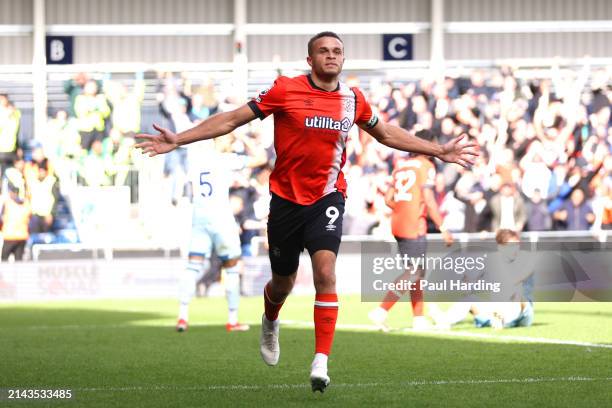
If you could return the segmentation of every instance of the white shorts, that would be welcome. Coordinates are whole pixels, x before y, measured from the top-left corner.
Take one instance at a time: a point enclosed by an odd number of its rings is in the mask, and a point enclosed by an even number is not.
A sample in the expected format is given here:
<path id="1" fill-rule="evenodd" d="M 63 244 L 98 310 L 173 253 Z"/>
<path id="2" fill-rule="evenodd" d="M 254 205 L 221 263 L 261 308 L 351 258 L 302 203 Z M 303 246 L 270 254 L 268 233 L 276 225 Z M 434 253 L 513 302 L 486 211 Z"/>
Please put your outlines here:
<path id="1" fill-rule="evenodd" d="M 238 226 L 233 218 L 224 222 L 218 222 L 212 223 L 208 220 L 202 220 L 194 219 L 192 223 L 191 238 L 189 246 L 189 255 L 197 255 L 206 258 L 210 258 L 213 249 L 219 258 L 224 261 L 241 257 L 241 247 Z"/>

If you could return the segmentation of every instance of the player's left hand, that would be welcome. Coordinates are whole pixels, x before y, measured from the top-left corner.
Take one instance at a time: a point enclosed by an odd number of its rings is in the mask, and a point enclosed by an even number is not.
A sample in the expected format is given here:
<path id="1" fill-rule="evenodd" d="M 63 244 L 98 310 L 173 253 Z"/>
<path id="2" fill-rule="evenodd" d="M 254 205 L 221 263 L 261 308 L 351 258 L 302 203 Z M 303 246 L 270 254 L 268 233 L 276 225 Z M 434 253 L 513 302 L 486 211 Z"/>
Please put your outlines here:
<path id="1" fill-rule="evenodd" d="M 446 231 L 441 232 L 442 238 L 445 243 L 447 247 L 452 245 L 454 243 L 454 239 L 452 235 L 449 231 L 445 230 Z"/>
<path id="2" fill-rule="evenodd" d="M 462 134 L 442 146 L 442 152 L 437 158 L 449 163 L 456 163 L 466 168 L 474 164 L 475 160 L 479 155 L 479 147 L 476 141 L 469 141 L 465 143 L 461 143 L 467 136 L 466 134 Z"/>

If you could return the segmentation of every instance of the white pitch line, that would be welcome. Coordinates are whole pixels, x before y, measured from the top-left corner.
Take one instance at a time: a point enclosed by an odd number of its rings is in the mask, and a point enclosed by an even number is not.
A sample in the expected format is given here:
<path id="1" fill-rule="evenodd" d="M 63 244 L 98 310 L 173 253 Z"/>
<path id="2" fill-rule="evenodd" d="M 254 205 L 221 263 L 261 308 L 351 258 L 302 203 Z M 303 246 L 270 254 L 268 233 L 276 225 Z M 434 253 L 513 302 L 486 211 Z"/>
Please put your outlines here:
<path id="1" fill-rule="evenodd" d="M 612 381 L 612 377 L 592 378 L 594 377 L 570 377 L 548 378 L 538 377 L 534 378 L 487 379 L 463 380 L 441 380 L 419 381 L 415 380 L 392 383 L 387 382 L 381 383 L 377 382 L 365 383 L 332 383 L 332 387 L 353 388 L 378 387 L 432 386 L 451 385 L 478 385 L 501 384 L 524 384 L 558 382 L 583 382 Z M 148 386 L 110 387 L 100 387 L 75 389 L 75 391 L 88 392 L 121 392 L 144 391 L 212 391 L 219 390 L 223 391 L 234 390 L 262 390 L 285 389 L 297 389 L 308 388 L 309 384 L 276 384 L 254 385 L 245 384 L 223 385 L 181 386 L 166 385 Z"/>
<path id="2" fill-rule="evenodd" d="M 170 325 L 148 324 L 136 324 L 122 323 L 120 324 L 104 324 L 98 325 L 88 324 L 78 325 L 80 324 L 58 325 L 46 325 L 26 326 L 22 326 L 0 327 L 0 331 L 31 330 L 35 331 L 38 330 L 71 330 L 94 329 L 106 329 L 129 328 L 150 328 L 152 327 L 171 328 L 175 327 Z M 214 327 L 212 326 L 224 327 L 224 323 L 190 323 L 189 327 Z M 251 322 L 243 322 L 246 324 L 253 326 L 260 325 L 261 321 L 255 321 Z M 156 319 L 157 322 L 162 319 Z"/>
<path id="3" fill-rule="evenodd" d="M 612 349 L 612 344 L 608 344 L 585 342 L 569 340 L 544 338 L 540 337 L 517 336 L 511 335 L 496 335 L 484 333 L 476 333 L 460 331 L 453 332 L 452 330 L 445 333 L 438 332 L 439 334 L 444 335 L 460 337 L 477 338 L 494 339 L 508 341 L 537 343 L 546 344 L 567 345 L 584 347 L 603 348 Z"/>
<path id="4" fill-rule="evenodd" d="M 409 332 L 417 334 L 422 334 L 453 337 L 476 338 L 498 340 L 509 342 L 525 342 L 545 344 L 567 345 L 585 347 L 612 349 L 612 344 L 593 343 L 569 340 L 522 336 L 506 335 L 497 335 L 485 333 L 477 333 L 461 331 L 456 331 L 448 330 L 444 331 L 438 330 L 424 330 L 404 329 L 405 332 Z M 350 324 L 337 324 L 335 328 L 349 330 L 378 331 L 380 330 L 372 325 Z M 314 323 L 303 321 L 295 321 L 290 320 L 286 321 L 281 321 L 281 324 L 306 327 L 314 327 Z"/>
<path id="5" fill-rule="evenodd" d="M 608 344 L 585 342 L 550 338 L 506 335 L 499 335 L 461 331 L 419 330 L 405 329 L 402 331 L 418 334 L 422 334 L 433 335 L 443 337 L 455 337 L 489 339 L 508 342 L 521 342 L 541 344 L 567 345 L 580 347 L 595 348 L 612 349 L 612 344 Z M 15 327 L 0 327 L 0 331 L 17 330 L 71 330 L 94 329 L 106 329 L 152 327 L 162 327 L 157 325 L 129 324 L 87 325 L 81 325 L 73 324 L 71 325 L 46 325 Z M 380 330 L 372 325 L 356 324 L 337 324 L 336 328 L 343 330 L 378 331 Z M 314 322 L 287 320 L 281 320 L 282 325 L 313 328 Z M 189 325 L 192 327 L 201 327 L 222 326 L 221 324 L 205 323 L 195 323 Z M 258 326 L 261 322 L 244 322 L 252 326 Z"/>

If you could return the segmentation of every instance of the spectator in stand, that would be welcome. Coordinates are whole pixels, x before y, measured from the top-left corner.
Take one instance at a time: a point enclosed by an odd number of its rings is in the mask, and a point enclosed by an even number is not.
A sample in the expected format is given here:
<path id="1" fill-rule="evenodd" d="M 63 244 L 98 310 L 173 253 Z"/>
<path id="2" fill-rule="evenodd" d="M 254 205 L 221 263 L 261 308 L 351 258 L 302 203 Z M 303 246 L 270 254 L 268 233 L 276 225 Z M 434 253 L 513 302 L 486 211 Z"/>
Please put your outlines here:
<path id="1" fill-rule="evenodd" d="M 191 114 L 191 101 L 184 91 L 179 89 L 180 84 L 178 80 L 174 78 L 173 73 L 164 73 L 162 76 L 158 85 L 159 91 L 157 95 L 157 99 L 159 103 L 160 113 L 167 119 L 170 124 L 170 129 L 176 132 L 180 132 L 195 126 L 194 118 Z M 180 147 L 164 156 L 164 176 L 169 180 L 171 187 L 171 201 L 173 205 L 177 205 L 178 201 L 186 192 L 188 168 L 187 157 L 187 149 Z"/>
<path id="2" fill-rule="evenodd" d="M 256 219 L 252 205 L 255 191 L 251 188 L 238 189 L 234 189 L 230 195 L 230 202 L 235 219 L 240 228 L 240 239 L 242 254 L 243 257 L 247 257 L 252 256 L 251 239 L 258 235 L 258 231 L 264 229 L 266 224 L 263 224 Z"/>
<path id="3" fill-rule="evenodd" d="M 190 115 L 193 121 L 201 121 L 218 112 L 219 108 L 219 102 L 214 87 L 214 83 L 208 78 L 205 79 L 201 85 L 193 93 L 192 90 L 193 86 L 190 80 L 183 75 L 184 84 L 183 89 L 183 95 L 190 100 Z"/>
<path id="4" fill-rule="evenodd" d="M 554 65 L 538 79 L 525 71 L 518 75 L 508 68 L 466 71 L 455 77 L 448 77 L 441 81 L 426 79 L 415 81 L 402 78 L 396 82 L 385 82 L 376 78 L 371 80 L 369 102 L 382 119 L 404 126 L 431 129 L 442 143 L 463 133 L 480 143 L 482 155 L 469 171 L 437 162 L 438 178 L 435 191 L 438 204 L 448 213 L 444 223 L 448 230 L 471 232 L 491 231 L 495 206 L 494 228 L 504 223 L 513 230 L 521 223 L 529 230 L 548 230 L 566 222 L 553 215 L 564 210 L 574 191 L 580 188 L 593 207 L 596 227 L 609 228 L 611 217 L 607 212 L 612 206 L 612 127 L 610 123 L 610 71 L 585 69 L 576 73 L 568 69 L 561 70 Z M 375 143 L 355 128 L 346 141 L 346 175 L 350 178 L 345 228 L 389 237 L 389 214 L 382 200 L 388 187 L 386 183 L 396 156 L 388 148 Z M 173 130 L 183 130 L 218 111 L 240 102 L 223 95 L 216 96 L 213 82 L 205 78 L 200 84 L 192 83 L 186 75 L 177 76 L 167 73 L 160 76 L 158 99 L 160 110 Z M 253 140 L 267 150 L 268 164 L 262 169 L 246 170 L 236 174 L 235 189 L 239 197 L 233 200 L 241 220 L 260 222 L 266 217 L 269 200 L 267 177 L 275 159 L 270 121 L 250 124 Z M 115 179 L 115 185 L 123 178 L 118 170 L 128 165 L 127 147 L 114 130 L 102 145 L 104 160 L 90 158 L 95 167 L 107 170 L 95 172 Z M 164 173 L 172 184 L 174 203 L 185 193 L 187 154 L 179 149 L 165 157 Z M 109 82 L 107 92 L 114 105 L 113 122 L 120 122 L 139 117 L 140 100 L 131 99 L 134 94 L 123 89 L 125 108 L 117 108 L 123 102 L 116 102 L 112 88 L 113 82 Z M 242 155 L 245 151 L 244 143 L 233 135 L 224 139 L 228 150 Z M 65 128 L 66 121 L 58 121 L 57 133 L 73 134 Z M 514 192 L 506 198 L 499 190 L 507 191 L 507 183 Z M 60 163 L 47 152 L 58 172 Z M 73 136 L 62 136 L 57 140 L 74 140 Z M 262 233 L 257 228 L 247 233 Z M 255 192 L 247 194 L 253 186 Z"/>
<path id="5" fill-rule="evenodd" d="M 26 195 L 26 184 L 24 174 L 25 166 L 26 164 L 23 158 L 16 157 L 14 161 L 11 166 L 7 168 L 2 177 L 2 191 L 4 192 L 8 191 L 9 184 L 10 185 L 17 189 L 19 197 L 23 199 Z"/>
<path id="6" fill-rule="evenodd" d="M 67 111 L 60 109 L 55 114 L 47 123 L 46 132 L 44 136 L 37 141 L 42 145 L 45 156 L 55 160 L 62 160 L 67 159 L 71 160 L 79 158 L 81 154 L 80 135 L 74 118 L 69 118 Z"/>
<path id="7" fill-rule="evenodd" d="M 460 200 L 455 197 L 455 191 L 448 191 L 440 205 L 439 209 L 445 213 L 443 226 L 449 231 L 454 233 L 465 231 L 466 219 L 465 215 L 466 209 L 466 205 Z"/>
<path id="8" fill-rule="evenodd" d="M 103 140 L 102 145 L 103 156 L 108 164 L 109 166 L 109 174 L 112 179 L 112 184 L 116 186 L 121 186 L 126 185 L 126 183 L 131 164 L 131 157 L 132 147 L 134 144 L 134 139 L 130 137 L 125 137 L 120 130 L 113 128 L 110 132 L 109 136 Z"/>
<path id="9" fill-rule="evenodd" d="M 552 225 L 552 220 L 545 201 L 543 200 L 542 195 L 539 189 L 534 189 L 530 199 L 527 203 L 527 230 L 532 231 L 547 231 L 551 229 Z"/>
<path id="10" fill-rule="evenodd" d="M 601 223 L 601 228 L 607 230 L 612 229 L 612 155 L 608 155 L 604 160 L 603 166 L 600 170 L 600 176 L 599 180 L 601 187 L 602 194 Z"/>
<path id="11" fill-rule="evenodd" d="M 266 228 L 266 224 L 257 217 L 255 209 L 255 204 L 259 198 L 256 180 L 251 180 L 251 169 L 245 169 L 240 172 L 234 172 L 234 179 L 229 191 L 230 195 L 230 203 L 235 217 L 240 229 L 240 237 L 242 252 L 242 256 L 252 256 L 251 244 L 251 240 Z M 261 163 L 265 163 L 266 156 L 262 146 L 257 146 L 252 138 L 238 131 L 233 133 L 231 138 L 227 138 L 225 142 L 221 139 L 217 139 L 216 144 L 221 151 L 231 152 L 232 151 L 241 154 L 247 154 L 261 159 Z"/>
<path id="12" fill-rule="evenodd" d="M 474 174 L 470 171 L 465 171 L 457 183 L 455 190 L 455 198 L 464 204 L 464 226 L 463 231 L 471 233 L 485 231 L 490 229 L 490 207 L 483 188 L 481 184 L 475 181 Z"/>
<path id="13" fill-rule="evenodd" d="M 538 191 L 541 198 L 546 199 L 548 193 L 551 180 L 551 172 L 549 168 L 544 162 L 540 153 L 541 145 L 540 143 L 533 143 L 530 147 L 526 155 L 520 160 L 520 166 L 523 170 L 522 179 L 522 193 L 528 198 L 532 198 L 536 190 Z"/>
<path id="14" fill-rule="evenodd" d="M 48 173 L 54 175 L 54 168 L 50 164 L 45 156 L 42 146 L 35 144 L 33 144 L 29 159 L 25 163 L 23 171 L 23 175 L 25 179 L 26 186 L 33 180 L 37 179 L 39 176 L 39 168 L 42 166 L 48 167 L 47 168 Z"/>
<path id="15" fill-rule="evenodd" d="M 456 232 L 463 231 L 465 223 L 465 205 L 460 201 L 456 199 L 453 191 L 455 186 L 459 179 L 459 177 L 455 177 L 454 182 L 447 186 L 444 174 L 442 173 L 437 173 L 434 183 L 434 196 L 439 209 L 440 213 L 443 218 L 443 227 L 452 232 Z M 434 232 L 438 232 L 438 231 L 428 218 L 428 231 Z"/>
<path id="16" fill-rule="evenodd" d="M 28 181 L 28 186 L 32 216 L 29 223 L 29 230 L 30 234 L 45 233 L 50 231 L 55 217 L 56 209 L 59 198 L 59 188 L 57 180 L 49 171 L 48 160 L 46 159 L 38 166 L 38 176 L 34 179 Z"/>
<path id="17" fill-rule="evenodd" d="M 81 147 L 85 150 L 90 150 L 94 141 L 102 141 L 105 135 L 105 122 L 110 114 L 110 108 L 104 95 L 98 93 L 98 85 L 96 81 L 92 80 L 88 80 L 84 86 L 82 94 L 76 96 L 74 108 L 81 138 Z"/>
<path id="18" fill-rule="evenodd" d="M 608 186 L 607 189 L 607 193 L 605 197 L 603 208 L 602 223 L 602 229 L 607 230 L 612 230 L 612 188 Z"/>
<path id="19" fill-rule="evenodd" d="M 18 148 L 18 136 L 20 127 L 21 113 L 10 101 L 6 94 L 0 94 L 0 176 L 4 173 L 5 169 L 10 166 L 17 156 Z"/>
<path id="20" fill-rule="evenodd" d="M 2 223 L 2 233 L 3 241 L 1 258 L 2 262 L 6 262 L 12 253 L 16 261 L 22 261 L 26 243 L 29 237 L 28 226 L 31 213 L 30 206 L 28 202 L 19 196 L 19 188 L 9 183 L 8 188 L 8 193 L 4 198 L 0 212 L 0 219 Z"/>
<path id="21" fill-rule="evenodd" d="M 84 157 L 81 167 L 80 176 L 85 185 L 93 187 L 108 186 L 112 185 L 110 174 L 111 172 L 108 158 L 104 156 L 102 144 L 99 140 L 95 140 L 88 155 Z"/>
<path id="22" fill-rule="evenodd" d="M 69 101 L 69 106 L 68 113 L 70 117 L 76 117 L 75 104 L 77 96 L 81 95 L 87 82 L 90 80 L 89 76 L 85 73 L 81 72 L 76 74 L 73 78 L 69 79 L 64 82 L 64 92 L 68 95 Z M 98 88 L 102 86 L 102 81 L 96 81 Z"/>
<path id="23" fill-rule="evenodd" d="M 565 202 L 561 209 L 554 213 L 554 218 L 562 222 L 566 230 L 571 231 L 588 230 L 595 220 L 595 216 L 589 203 L 585 199 L 585 195 L 582 189 L 578 188 L 572 191 L 569 201 Z"/>
<path id="24" fill-rule="evenodd" d="M 507 182 L 502 185 L 499 193 L 493 196 L 490 203 L 491 211 L 493 216 L 491 225 L 493 232 L 502 229 L 507 229 L 515 231 L 522 231 L 527 220 L 527 215 L 524 200 L 516 190 L 514 184 Z"/>
<path id="25" fill-rule="evenodd" d="M 145 86 L 142 72 L 137 72 L 136 79 L 131 92 L 126 84 L 115 81 L 107 81 L 104 86 L 105 94 L 112 106 L 112 112 L 111 117 L 113 129 L 119 131 L 122 136 L 133 138 L 141 129 L 141 109 L 144 96 Z"/>
<path id="26" fill-rule="evenodd" d="M 269 182 L 270 175 L 272 171 L 272 167 L 267 163 L 263 166 L 258 168 L 253 172 L 252 185 L 255 189 L 257 194 L 257 200 L 253 203 L 254 213 L 257 220 L 266 220 L 268 215 L 270 199 Z"/>
<path id="27" fill-rule="evenodd" d="M 64 83 L 64 92 L 68 95 L 69 101 L 69 108 L 68 112 L 71 117 L 76 117 L 74 106 L 75 106 L 76 97 L 81 94 L 82 94 L 84 86 L 88 79 L 87 74 L 81 72 L 76 74 L 74 78 L 66 80 Z"/>
<path id="28" fill-rule="evenodd" d="M 575 189 L 598 192 L 594 198 L 602 209 L 601 221 L 605 225 L 603 214 L 605 190 L 598 187 L 608 179 L 600 164 L 611 154 L 612 134 L 609 110 L 609 72 L 597 71 L 590 86 L 586 81 L 588 72 L 584 70 L 577 75 L 553 66 L 544 79 L 523 79 L 504 66 L 499 70 L 476 70 L 462 76 L 437 82 L 430 79 L 393 83 L 370 82 L 370 102 L 381 118 L 406 126 L 432 129 L 442 141 L 465 133 L 480 143 L 483 155 L 469 171 L 438 163 L 440 179 L 436 186 L 436 197 L 448 212 L 449 230 L 471 232 L 490 231 L 502 224 L 514 224 L 508 228 L 550 229 L 551 215 L 561 207 Z M 347 140 L 347 174 L 350 179 L 346 223 L 347 230 L 352 220 L 367 219 L 379 222 L 379 227 L 366 229 L 387 236 L 388 213 L 377 205 L 386 190 L 384 179 L 396 158 L 393 153 L 355 131 Z M 198 96 L 205 89 L 214 89 L 208 81 L 193 95 L 189 94 L 186 78 L 176 79 L 167 74 L 164 86 L 171 84 L 175 90 L 164 94 L 164 107 L 185 106 L 177 114 L 165 114 L 172 123 L 195 121 L 209 114 Z M 265 122 L 252 129 L 258 141 L 268 149 L 269 164 L 273 166 L 274 154 Z M 256 208 L 265 208 L 265 194 L 260 182 L 254 182 L 257 193 L 252 199 L 241 195 L 242 202 L 236 207 L 247 208 L 254 199 Z M 240 186 L 250 177 L 259 177 L 258 170 L 241 174 Z M 232 150 L 240 153 L 240 143 L 232 139 L 228 143 Z M 513 193 L 506 197 L 501 191 L 507 192 L 509 185 Z M 359 174 L 351 169 L 361 166 Z M 256 214 L 266 214 L 256 209 Z"/>
<path id="29" fill-rule="evenodd" d="M 48 157 L 53 164 L 58 177 L 63 182 L 71 182 L 74 186 L 77 183 L 78 165 L 81 162 L 84 150 L 81 147 L 80 136 L 75 118 L 70 118 L 65 110 L 58 110 L 54 117 L 49 120 L 44 138 L 39 140 L 42 145 L 44 156 Z"/>

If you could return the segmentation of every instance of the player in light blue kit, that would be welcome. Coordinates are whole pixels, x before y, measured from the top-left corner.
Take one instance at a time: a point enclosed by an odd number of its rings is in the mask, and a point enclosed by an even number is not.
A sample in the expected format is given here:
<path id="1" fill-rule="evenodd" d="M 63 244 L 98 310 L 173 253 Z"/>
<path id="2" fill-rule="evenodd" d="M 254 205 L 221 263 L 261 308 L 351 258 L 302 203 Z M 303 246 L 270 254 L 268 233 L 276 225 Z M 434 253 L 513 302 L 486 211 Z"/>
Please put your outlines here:
<path id="1" fill-rule="evenodd" d="M 222 262 L 224 277 L 224 283 L 229 312 L 226 327 L 227 331 L 247 331 L 250 326 L 238 323 L 238 310 L 240 294 L 240 268 L 239 261 L 241 256 L 240 231 L 232 212 L 229 197 L 229 190 L 232 180 L 232 172 L 247 167 L 256 167 L 266 163 L 265 151 L 258 149 L 248 136 L 236 136 L 245 145 L 248 156 L 220 152 L 216 149 L 214 140 L 201 141 L 190 146 L 188 152 L 189 174 L 193 189 L 193 208 L 191 238 L 189 246 L 188 263 L 179 280 L 179 298 L 180 302 L 177 331 L 182 332 L 187 330 L 189 305 L 195 294 L 195 284 L 202 277 L 210 258 L 213 248 Z"/>
<path id="2" fill-rule="evenodd" d="M 496 234 L 496 241 L 498 245 L 498 254 L 492 256 L 487 260 L 491 266 L 489 272 L 489 280 L 499 282 L 504 289 L 498 300 L 493 302 L 481 302 L 476 296 L 468 295 L 460 302 L 455 303 L 445 312 L 440 311 L 435 305 L 431 305 L 430 313 L 438 328 L 449 329 L 453 325 L 462 321 L 471 313 L 474 317 L 475 327 L 491 327 L 498 329 L 517 327 L 528 327 L 533 324 L 534 316 L 533 288 L 535 279 L 533 257 L 520 251 L 520 236 L 517 232 L 506 229 L 500 229 Z M 475 281 L 484 275 L 480 274 L 467 280 Z"/>

